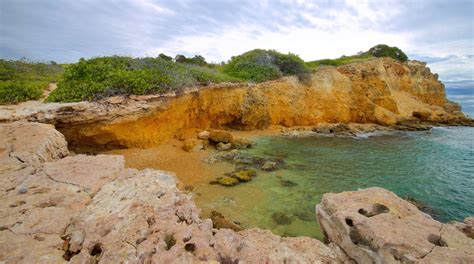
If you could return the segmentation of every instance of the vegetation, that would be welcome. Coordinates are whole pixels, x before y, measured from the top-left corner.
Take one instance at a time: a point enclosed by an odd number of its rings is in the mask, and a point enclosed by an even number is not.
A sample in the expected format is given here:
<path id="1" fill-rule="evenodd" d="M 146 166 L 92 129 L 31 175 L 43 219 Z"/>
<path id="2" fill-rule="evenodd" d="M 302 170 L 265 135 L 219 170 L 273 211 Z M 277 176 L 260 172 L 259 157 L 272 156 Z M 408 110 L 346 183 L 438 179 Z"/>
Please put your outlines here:
<path id="1" fill-rule="evenodd" d="M 323 65 L 330 66 L 339 66 L 347 64 L 356 62 L 363 61 L 373 58 L 374 57 L 369 54 L 365 53 L 362 53 L 358 55 L 348 56 L 343 56 L 339 58 L 335 59 L 325 59 L 307 62 L 306 61 L 306 66 L 311 68 L 315 68 L 319 66 L 325 66 Z"/>
<path id="2" fill-rule="evenodd" d="M 256 49 L 238 56 L 234 56 L 227 64 L 223 66 L 223 71 L 233 77 L 248 81 L 261 82 L 276 79 L 284 75 L 294 75 L 303 76 L 304 74 L 309 72 L 305 65 L 304 61 L 295 54 L 283 54 L 273 50 L 268 50 Z"/>
<path id="3" fill-rule="evenodd" d="M 391 47 L 382 43 L 371 48 L 365 52 L 360 52 L 356 55 L 348 56 L 343 56 L 339 58 L 335 59 L 325 59 L 307 62 L 306 65 L 311 68 L 315 68 L 322 65 L 339 66 L 346 64 L 363 61 L 376 57 L 390 57 L 403 62 L 407 61 L 408 59 L 407 55 L 397 47 Z"/>
<path id="4" fill-rule="evenodd" d="M 50 94 L 48 101 L 54 101 L 65 102 L 97 99 L 106 96 L 121 94 L 133 94 L 140 95 L 154 93 L 161 93 L 195 85 L 206 85 L 211 83 L 230 82 L 236 82 L 237 80 L 212 69 L 191 64 L 173 62 L 162 56 L 155 58 L 135 58 L 114 56 L 112 57 L 102 57 L 90 59 L 82 59 L 76 64 L 71 65 L 67 67 L 57 89 Z"/>
<path id="5" fill-rule="evenodd" d="M 378 57 L 390 57 L 400 61 L 404 62 L 408 60 L 408 56 L 402 51 L 397 47 L 391 47 L 387 45 L 383 44 L 379 44 L 369 49 L 367 53 L 373 56 Z"/>
<path id="6" fill-rule="evenodd" d="M 164 238 L 164 241 L 166 246 L 166 250 L 170 250 L 176 243 L 176 240 L 173 234 L 166 234 Z"/>
<path id="7" fill-rule="evenodd" d="M 15 103 L 30 100 L 35 100 L 41 98 L 44 89 L 48 87 L 48 83 L 57 81 L 60 77 L 63 71 L 62 66 L 53 62 L 47 63 L 39 63 L 29 62 L 25 60 L 16 61 L 0 59 L 0 103 Z"/>
<path id="8" fill-rule="evenodd" d="M 349 63 L 367 60 L 376 57 L 390 57 L 404 62 L 409 58 L 398 48 L 380 44 L 354 56 L 345 56 L 335 59 L 324 59 L 305 63 L 300 57 L 292 53 L 284 54 L 271 50 L 255 49 L 234 57 L 226 63 L 215 64 L 206 62 L 205 57 L 198 55 L 188 58 L 183 55 L 176 55 L 175 58 L 162 53 L 155 58 L 134 58 L 117 56 L 82 59 L 77 63 L 64 66 L 53 62 L 47 63 L 35 63 L 24 60 L 16 61 L 0 60 L 0 103 L 14 103 L 42 98 L 43 92 L 49 83 L 58 81 L 58 88 L 49 94 L 48 101 L 65 102 L 99 99 L 108 96 L 122 94 L 134 94 L 139 95 L 177 91 L 185 87 L 215 83 L 248 81 L 253 82 L 261 82 L 275 79 L 288 75 L 297 75 L 301 81 L 305 81 L 310 72 L 310 68 L 314 68 L 324 65 L 340 66 Z"/>

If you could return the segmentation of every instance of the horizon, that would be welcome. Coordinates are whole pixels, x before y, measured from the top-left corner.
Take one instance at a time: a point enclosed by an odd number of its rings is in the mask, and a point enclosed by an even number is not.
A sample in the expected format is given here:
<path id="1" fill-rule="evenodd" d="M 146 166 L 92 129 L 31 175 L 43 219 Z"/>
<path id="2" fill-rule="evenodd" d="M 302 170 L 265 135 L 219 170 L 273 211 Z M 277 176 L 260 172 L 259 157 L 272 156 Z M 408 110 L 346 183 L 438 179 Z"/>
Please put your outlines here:
<path id="1" fill-rule="evenodd" d="M 106 1 L 66 1 L 2 0 L 0 4 L 0 57 L 7 59 L 26 58 L 33 61 L 55 61 L 59 63 L 71 63 L 86 58 L 116 55 L 136 57 L 156 56 L 161 53 L 173 56 L 179 54 L 187 56 L 202 55 L 210 62 L 228 61 L 231 57 L 256 48 L 277 50 L 283 53 L 292 52 L 307 61 L 353 55 L 378 44 L 385 44 L 398 47 L 408 55 L 409 59 L 425 61 L 445 84 L 450 98 L 460 102 L 473 114 L 474 108 L 474 2 L 465 0 L 447 1 L 385 1 L 381 3 L 370 1 L 318 1 L 314 3 L 301 0 L 275 1 L 165 1 L 145 0 L 112 2 Z"/>

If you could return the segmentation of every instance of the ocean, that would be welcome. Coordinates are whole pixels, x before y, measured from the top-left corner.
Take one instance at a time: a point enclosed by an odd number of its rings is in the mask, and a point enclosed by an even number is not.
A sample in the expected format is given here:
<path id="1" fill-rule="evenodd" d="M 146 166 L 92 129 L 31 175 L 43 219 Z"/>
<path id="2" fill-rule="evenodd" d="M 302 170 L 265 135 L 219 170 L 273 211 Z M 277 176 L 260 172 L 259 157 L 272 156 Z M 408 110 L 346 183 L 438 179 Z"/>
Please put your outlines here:
<path id="1" fill-rule="evenodd" d="M 456 127 L 436 128 L 429 132 L 399 132 L 388 134 L 374 134 L 359 138 L 318 136 L 290 137 L 280 136 L 264 137 L 257 139 L 255 147 L 244 151 L 245 154 L 260 157 L 277 157 L 285 160 L 285 168 L 270 172 L 259 172 L 253 181 L 233 187 L 226 187 L 204 183 L 196 186 L 196 202 L 205 214 L 213 210 L 217 210 L 233 221 L 237 221 L 246 228 L 257 227 L 270 230 L 276 234 L 288 236 L 308 236 L 322 239 L 322 233 L 315 219 L 315 205 L 319 203 L 324 193 L 347 191 L 376 186 L 385 188 L 394 192 L 401 197 L 413 199 L 424 205 L 433 218 L 443 222 L 458 220 L 474 215 L 474 128 Z"/>

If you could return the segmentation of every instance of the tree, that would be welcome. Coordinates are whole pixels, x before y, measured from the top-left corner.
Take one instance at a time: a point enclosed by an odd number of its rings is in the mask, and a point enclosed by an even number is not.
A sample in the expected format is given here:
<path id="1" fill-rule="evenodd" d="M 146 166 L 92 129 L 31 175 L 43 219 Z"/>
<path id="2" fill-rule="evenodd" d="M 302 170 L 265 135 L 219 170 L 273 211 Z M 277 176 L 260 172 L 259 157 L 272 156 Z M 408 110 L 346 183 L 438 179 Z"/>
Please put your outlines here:
<path id="1" fill-rule="evenodd" d="M 173 58 L 162 53 L 161 53 L 157 56 L 160 58 L 167 61 L 172 61 L 173 59 Z"/>
<path id="2" fill-rule="evenodd" d="M 408 56 L 401 50 L 397 47 L 391 47 L 387 45 L 383 44 L 379 44 L 369 49 L 368 53 L 376 57 L 390 57 L 398 60 L 404 62 L 408 60 Z"/>

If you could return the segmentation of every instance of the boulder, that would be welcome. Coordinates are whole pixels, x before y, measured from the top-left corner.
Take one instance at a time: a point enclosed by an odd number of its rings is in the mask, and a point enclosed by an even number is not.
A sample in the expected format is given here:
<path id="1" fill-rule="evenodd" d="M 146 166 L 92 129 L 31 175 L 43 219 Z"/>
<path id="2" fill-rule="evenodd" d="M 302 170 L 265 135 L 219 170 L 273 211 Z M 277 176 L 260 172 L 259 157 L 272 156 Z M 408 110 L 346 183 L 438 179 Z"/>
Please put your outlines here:
<path id="1" fill-rule="evenodd" d="M 233 141 L 233 136 L 229 132 L 221 130 L 214 130 L 210 132 L 209 135 L 208 139 L 213 142 L 216 143 L 221 143 L 219 142 L 225 143 L 229 143 Z"/>
<path id="2" fill-rule="evenodd" d="M 217 150 L 223 151 L 230 150 L 232 148 L 232 144 L 231 143 L 227 143 L 219 142 L 216 146 Z"/>
<path id="3" fill-rule="evenodd" d="M 261 169 L 265 171 L 272 171 L 276 169 L 277 167 L 277 163 L 275 162 L 268 161 L 266 162 L 262 165 Z"/>
<path id="4" fill-rule="evenodd" d="M 197 138 L 203 140 L 208 140 L 209 138 L 209 136 L 210 132 L 208 131 L 200 131 L 202 132 L 198 133 Z"/>
<path id="5" fill-rule="evenodd" d="M 232 147 L 236 149 L 243 149 L 250 148 L 252 146 L 252 142 L 250 140 L 243 138 L 235 138 L 237 139 L 233 139 L 232 143 Z"/>
<path id="6" fill-rule="evenodd" d="M 56 160 L 64 157 L 68 155 L 67 143 L 63 135 L 56 130 L 52 125 L 37 123 L 20 121 L 7 124 L 0 124 L 0 159 L 3 160 L 10 158 L 14 158 L 26 165 L 37 165 L 43 162 Z"/>
<path id="7" fill-rule="evenodd" d="M 212 211 L 211 214 L 211 219 L 213 223 L 213 227 L 217 229 L 226 228 L 231 229 L 235 231 L 241 231 L 242 229 L 243 228 L 234 222 L 228 219 L 223 215 L 220 213 L 216 211 Z"/>
<path id="8" fill-rule="evenodd" d="M 473 239 L 474 239 L 474 217 L 466 217 L 463 223 L 455 221 L 451 222 L 450 224 L 452 225 L 467 236 Z"/>
<path id="9" fill-rule="evenodd" d="M 474 261 L 474 241 L 463 234 L 452 226 L 444 224 L 434 220 L 428 215 L 420 211 L 412 204 L 400 198 L 393 193 L 381 188 L 370 188 L 362 190 L 335 194 L 331 193 L 324 194 L 321 203 L 316 206 L 317 217 L 328 241 L 333 243 L 342 249 L 352 259 L 359 263 L 433 263 L 442 259 L 444 263 L 470 263 Z"/>
<path id="10" fill-rule="evenodd" d="M 426 110 L 420 110 L 418 111 L 413 111 L 412 114 L 413 117 L 417 118 L 422 121 L 426 121 L 430 118 L 431 114 L 431 112 Z"/>

